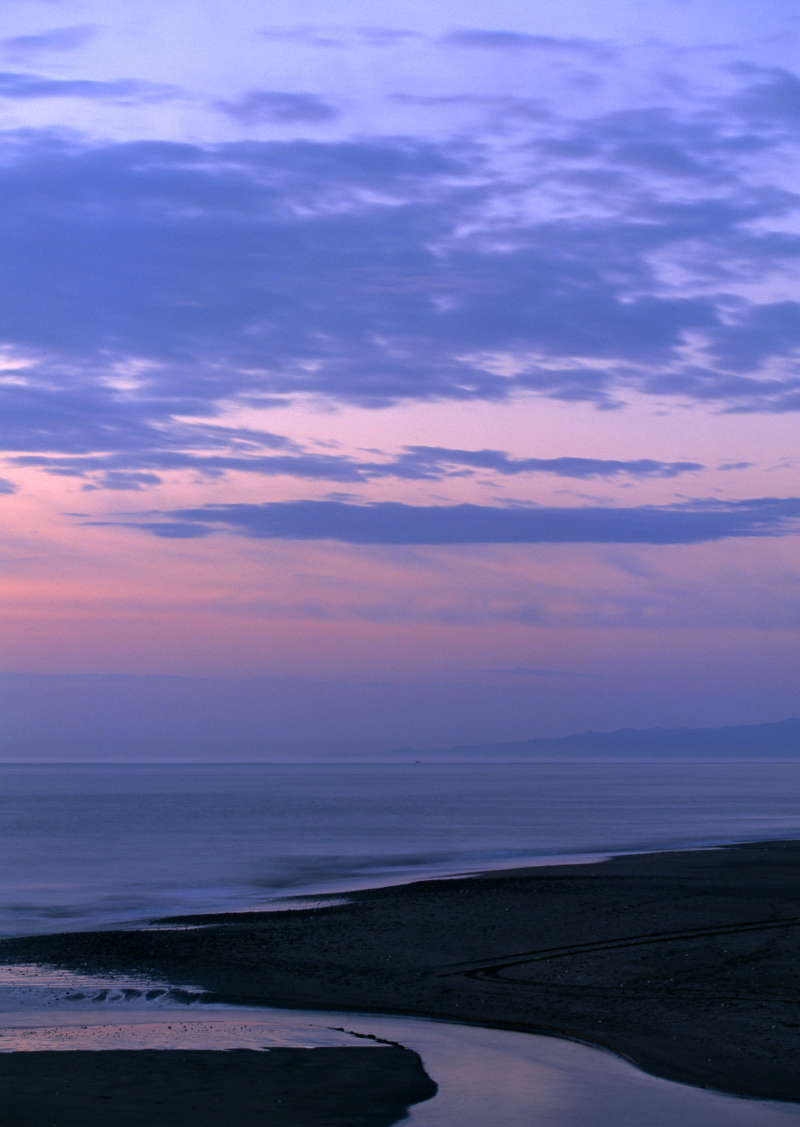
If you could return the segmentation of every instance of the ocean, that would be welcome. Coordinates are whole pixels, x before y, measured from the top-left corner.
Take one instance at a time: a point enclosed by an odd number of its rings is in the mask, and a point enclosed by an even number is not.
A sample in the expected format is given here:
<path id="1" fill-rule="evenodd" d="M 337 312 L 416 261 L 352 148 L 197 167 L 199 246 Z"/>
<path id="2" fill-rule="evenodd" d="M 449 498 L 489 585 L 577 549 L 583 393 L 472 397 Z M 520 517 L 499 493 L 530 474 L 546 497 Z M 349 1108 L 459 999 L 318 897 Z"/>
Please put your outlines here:
<path id="1" fill-rule="evenodd" d="M 800 761 L 726 761 L 505 763 L 487 764 L 0 765 L 0 935 L 7 936 L 136 924 L 163 915 L 291 906 L 291 898 L 525 864 L 602 857 L 610 854 L 721 845 L 732 842 L 800 837 Z"/>

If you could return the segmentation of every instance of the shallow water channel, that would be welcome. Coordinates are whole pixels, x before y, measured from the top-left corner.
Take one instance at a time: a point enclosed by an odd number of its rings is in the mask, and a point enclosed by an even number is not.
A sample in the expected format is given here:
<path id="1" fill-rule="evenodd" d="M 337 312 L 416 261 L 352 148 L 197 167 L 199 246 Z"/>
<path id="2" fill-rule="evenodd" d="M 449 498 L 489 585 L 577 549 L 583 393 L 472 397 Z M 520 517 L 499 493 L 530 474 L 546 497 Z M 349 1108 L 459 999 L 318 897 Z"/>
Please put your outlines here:
<path id="1" fill-rule="evenodd" d="M 0 1051 L 163 1048 L 168 1049 L 267 1049 L 276 1046 L 374 1045 L 379 1052 L 380 1040 L 397 1042 L 419 1053 L 429 1076 L 440 1086 L 432 1100 L 412 1106 L 404 1123 L 422 1127 L 656 1127 L 800 1127 L 800 1105 L 736 1098 L 651 1077 L 610 1052 L 555 1038 L 442 1022 L 386 1016 L 229 1007 L 203 1003 L 201 991 L 132 979 L 110 979 L 33 967 L 0 967 Z"/>

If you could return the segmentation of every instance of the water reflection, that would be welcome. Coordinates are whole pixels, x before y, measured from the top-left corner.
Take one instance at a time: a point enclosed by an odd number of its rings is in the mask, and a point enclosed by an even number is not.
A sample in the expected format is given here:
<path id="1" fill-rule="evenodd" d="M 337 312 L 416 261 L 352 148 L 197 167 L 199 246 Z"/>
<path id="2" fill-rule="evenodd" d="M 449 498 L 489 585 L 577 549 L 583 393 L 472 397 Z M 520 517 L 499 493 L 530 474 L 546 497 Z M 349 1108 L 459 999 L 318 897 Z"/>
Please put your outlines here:
<path id="1" fill-rule="evenodd" d="M 540 1036 L 423 1020 L 365 1015 L 225 1007 L 203 1002 L 199 992 L 131 979 L 106 979 L 31 968 L 0 968 L 0 1051 L 145 1048 L 206 1049 L 380 1045 L 380 1040 L 397 1042 L 420 1053 L 428 1074 L 440 1087 L 434 1099 L 411 1107 L 406 1123 L 418 1127 L 621 1127 L 800 1127 L 800 1105 L 744 1100 L 650 1077 L 616 1056 L 584 1045 Z"/>

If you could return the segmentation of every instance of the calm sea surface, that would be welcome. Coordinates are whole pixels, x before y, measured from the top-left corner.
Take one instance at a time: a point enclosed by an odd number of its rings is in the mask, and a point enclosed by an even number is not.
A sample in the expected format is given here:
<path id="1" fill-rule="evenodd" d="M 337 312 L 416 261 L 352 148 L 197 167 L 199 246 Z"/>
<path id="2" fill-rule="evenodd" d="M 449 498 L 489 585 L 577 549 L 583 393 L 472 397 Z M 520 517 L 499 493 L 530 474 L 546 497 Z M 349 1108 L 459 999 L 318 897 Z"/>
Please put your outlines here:
<path id="1" fill-rule="evenodd" d="M 730 761 L 726 762 L 353 765 L 0 766 L 0 935 L 29 934 L 132 922 L 164 914 L 254 908 L 300 894 L 325 893 L 425 877 L 505 867 L 529 861 L 800 836 L 800 763 Z"/>

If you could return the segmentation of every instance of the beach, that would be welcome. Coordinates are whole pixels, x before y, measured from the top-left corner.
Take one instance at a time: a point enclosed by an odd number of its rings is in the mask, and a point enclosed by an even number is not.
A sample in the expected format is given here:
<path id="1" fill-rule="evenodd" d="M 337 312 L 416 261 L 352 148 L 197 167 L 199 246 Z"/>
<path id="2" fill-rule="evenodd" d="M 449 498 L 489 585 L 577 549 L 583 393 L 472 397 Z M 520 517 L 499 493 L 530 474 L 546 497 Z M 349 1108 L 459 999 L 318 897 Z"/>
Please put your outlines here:
<path id="1" fill-rule="evenodd" d="M 388 1045 L 380 1049 L 353 1048 L 273 1049 L 268 1053 L 246 1050 L 222 1052 L 137 1050 L 0 1054 L 0 1105 L 4 1121 L 17 1127 L 98 1127 L 106 1123 L 127 1127 L 216 1127 L 227 1122 L 242 1127 L 261 1127 L 274 1121 L 285 1127 L 351 1127 L 387 1127 L 401 1118 L 409 1105 L 432 1096 L 437 1088 L 424 1073 L 417 1053 Z"/>
<path id="2" fill-rule="evenodd" d="M 611 1049 L 659 1077 L 745 1096 L 800 1102 L 800 967 L 800 841 L 778 841 L 699 850 L 615 857 L 601 863 L 543 866 L 352 892 L 346 903 L 300 911 L 236 913 L 163 920 L 164 930 L 86 932 L 4 940 L 0 948 L 3 962 L 37 962 L 86 971 L 148 974 L 173 983 L 200 986 L 220 1001 L 281 1007 L 406 1014 L 569 1037 Z"/>

